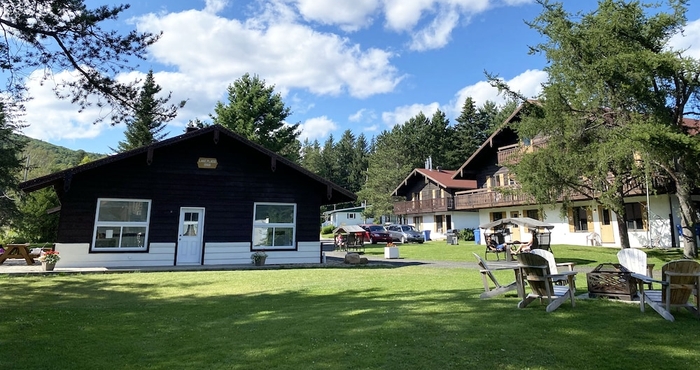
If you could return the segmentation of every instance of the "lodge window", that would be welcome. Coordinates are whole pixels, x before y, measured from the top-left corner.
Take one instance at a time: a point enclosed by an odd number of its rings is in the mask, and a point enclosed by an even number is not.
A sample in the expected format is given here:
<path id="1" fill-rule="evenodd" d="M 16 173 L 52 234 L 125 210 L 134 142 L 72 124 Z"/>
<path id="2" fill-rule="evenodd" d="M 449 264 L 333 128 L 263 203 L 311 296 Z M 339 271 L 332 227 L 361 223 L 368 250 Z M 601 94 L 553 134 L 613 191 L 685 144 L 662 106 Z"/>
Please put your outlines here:
<path id="1" fill-rule="evenodd" d="M 100 198 L 97 202 L 94 231 L 92 245 L 92 250 L 99 251 L 130 251 L 147 250 L 151 200 L 129 199 L 104 199 Z"/>
<path id="2" fill-rule="evenodd" d="M 293 249 L 294 247 L 296 220 L 296 204 L 270 203 L 254 203 L 254 210 L 253 237 L 253 249 Z"/>
<path id="3" fill-rule="evenodd" d="M 356 218 L 356 214 L 354 213 L 348 213 L 347 215 L 347 219 L 354 219 Z"/>
<path id="4" fill-rule="evenodd" d="M 644 224 L 644 212 L 643 205 L 639 203 L 626 203 L 625 206 L 625 221 L 629 230 L 641 230 L 645 229 Z"/>
<path id="5" fill-rule="evenodd" d="M 497 221 L 502 219 L 505 218 L 505 212 L 492 212 L 491 215 L 491 221 Z"/>
<path id="6" fill-rule="evenodd" d="M 572 211 L 573 215 L 573 223 L 575 231 L 588 231 L 587 211 L 585 207 L 573 207 Z"/>
<path id="7" fill-rule="evenodd" d="M 527 217 L 541 221 L 540 217 L 539 216 L 539 210 L 535 209 L 531 209 L 525 211 Z"/>

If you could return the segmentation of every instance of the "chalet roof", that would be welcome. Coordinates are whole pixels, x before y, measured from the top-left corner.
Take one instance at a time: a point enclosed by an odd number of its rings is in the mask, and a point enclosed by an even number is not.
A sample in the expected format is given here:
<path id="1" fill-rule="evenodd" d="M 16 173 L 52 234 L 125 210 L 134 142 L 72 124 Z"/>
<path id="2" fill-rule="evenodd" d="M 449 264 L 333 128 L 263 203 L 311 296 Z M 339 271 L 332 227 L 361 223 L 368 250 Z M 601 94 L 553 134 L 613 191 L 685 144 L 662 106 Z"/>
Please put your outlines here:
<path id="1" fill-rule="evenodd" d="M 502 135 L 507 129 L 508 131 L 512 130 L 509 125 L 519 114 L 525 105 L 526 104 L 535 104 L 538 102 L 534 100 L 528 100 L 528 102 L 520 104 L 514 111 L 481 145 L 465 162 L 461 167 L 454 172 L 453 178 L 459 177 L 464 175 L 464 170 L 480 155 L 482 151 L 493 146 L 494 139 L 500 135 Z"/>
<path id="2" fill-rule="evenodd" d="M 476 189 L 477 185 L 475 180 L 464 180 L 460 179 L 456 180 L 452 178 L 456 171 L 450 170 L 417 168 L 412 171 L 393 192 L 392 194 L 397 196 L 401 194 L 402 189 L 417 178 L 427 178 L 429 179 L 441 187 L 447 189 L 458 189 L 462 190 L 467 189 L 467 190 Z"/>
<path id="3" fill-rule="evenodd" d="M 73 175 L 139 155 L 145 153 L 149 153 L 149 157 L 155 151 L 198 137 L 211 134 L 217 143 L 220 136 L 224 135 L 268 156 L 278 165 L 282 164 L 328 187 L 329 193 L 328 199 L 333 198 L 335 202 L 344 202 L 356 200 L 357 196 L 352 192 L 334 183 L 319 176 L 272 151 L 243 137 L 220 125 L 213 125 L 205 128 L 193 130 L 174 137 L 135 149 L 103 158 L 78 166 L 20 183 L 19 188 L 23 191 L 29 193 L 53 185 L 61 185 L 66 179 L 70 180 Z M 337 196 L 331 196 L 331 191 L 337 193 Z M 322 204 L 330 204 L 328 201 Z"/>

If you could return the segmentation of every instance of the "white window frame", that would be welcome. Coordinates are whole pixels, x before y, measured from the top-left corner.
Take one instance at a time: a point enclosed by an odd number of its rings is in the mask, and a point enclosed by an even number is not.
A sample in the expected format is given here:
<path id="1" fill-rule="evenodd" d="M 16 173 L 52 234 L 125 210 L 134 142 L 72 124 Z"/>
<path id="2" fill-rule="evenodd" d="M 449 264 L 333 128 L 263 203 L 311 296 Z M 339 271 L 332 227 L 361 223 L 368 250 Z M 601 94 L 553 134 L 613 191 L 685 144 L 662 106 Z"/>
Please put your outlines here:
<path id="1" fill-rule="evenodd" d="M 356 219 L 356 214 L 354 213 L 348 213 L 347 215 L 347 219 Z"/>
<path id="2" fill-rule="evenodd" d="M 278 246 L 274 245 L 256 246 L 254 239 L 251 244 L 253 250 L 268 250 L 275 249 L 286 250 L 295 249 L 296 233 L 296 223 L 297 207 L 296 203 L 286 203 L 264 202 L 255 202 L 253 206 L 253 240 L 256 232 L 256 228 L 278 228 L 276 227 L 285 228 L 292 228 L 292 245 Z M 256 221 L 257 207 L 260 205 L 287 206 L 293 206 L 293 223 L 269 223 Z M 274 244 L 274 237 L 273 242 Z"/>
<path id="3" fill-rule="evenodd" d="M 148 250 L 148 242 L 150 219 L 152 201 L 148 199 L 107 198 L 98 198 L 97 200 L 93 236 L 91 246 L 91 251 L 102 252 L 123 252 L 144 251 Z M 147 213 L 145 222 L 111 221 L 99 221 L 100 205 L 102 201 L 129 202 L 143 202 L 147 203 Z M 122 239 L 122 230 L 126 227 L 145 227 L 145 233 L 142 247 L 121 247 Z M 104 247 L 96 248 L 96 242 L 98 227 L 110 227 L 119 228 L 119 239 L 117 247 Z"/>

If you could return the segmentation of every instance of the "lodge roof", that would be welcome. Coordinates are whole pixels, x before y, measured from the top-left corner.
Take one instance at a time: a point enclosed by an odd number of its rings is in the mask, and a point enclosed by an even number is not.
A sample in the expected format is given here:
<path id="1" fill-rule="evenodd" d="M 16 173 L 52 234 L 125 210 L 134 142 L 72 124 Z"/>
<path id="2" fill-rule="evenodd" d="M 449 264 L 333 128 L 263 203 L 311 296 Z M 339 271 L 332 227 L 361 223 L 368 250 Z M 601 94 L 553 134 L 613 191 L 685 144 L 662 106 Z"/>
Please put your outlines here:
<path id="1" fill-rule="evenodd" d="M 282 164 L 328 187 L 340 195 L 338 202 L 354 201 L 357 197 L 354 193 L 332 182 L 317 175 L 295 163 L 272 151 L 243 137 L 220 125 L 213 125 L 200 129 L 195 129 L 174 137 L 128 151 L 112 155 L 81 165 L 30 180 L 20 183 L 19 188 L 23 191 L 29 193 L 49 186 L 62 184 L 66 179 L 70 179 L 74 175 L 145 153 L 151 153 L 156 150 L 170 146 L 198 137 L 211 134 L 217 143 L 221 135 L 229 137 L 251 148 L 268 156 L 278 164 Z"/>

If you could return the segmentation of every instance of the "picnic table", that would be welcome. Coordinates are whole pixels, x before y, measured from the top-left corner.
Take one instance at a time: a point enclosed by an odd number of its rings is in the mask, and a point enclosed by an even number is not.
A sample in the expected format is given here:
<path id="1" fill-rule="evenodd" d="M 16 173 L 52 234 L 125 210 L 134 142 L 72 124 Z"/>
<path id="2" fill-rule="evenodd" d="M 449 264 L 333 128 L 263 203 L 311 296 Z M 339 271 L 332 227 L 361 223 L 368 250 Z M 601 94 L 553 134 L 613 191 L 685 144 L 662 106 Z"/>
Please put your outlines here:
<path id="1" fill-rule="evenodd" d="M 34 256 L 29 253 L 29 244 L 9 244 L 4 247 L 4 251 L 0 257 L 0 264 L 2 264 L 8 259 L 25 259 L 28 265 L 33 265 L 35 262 L 33 258 Z"/>

